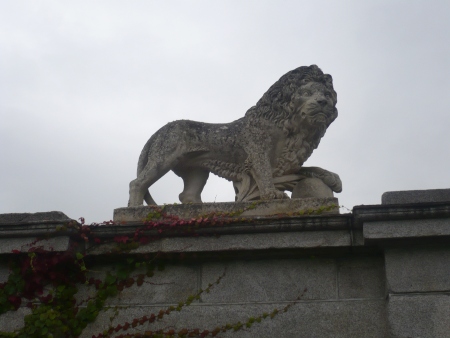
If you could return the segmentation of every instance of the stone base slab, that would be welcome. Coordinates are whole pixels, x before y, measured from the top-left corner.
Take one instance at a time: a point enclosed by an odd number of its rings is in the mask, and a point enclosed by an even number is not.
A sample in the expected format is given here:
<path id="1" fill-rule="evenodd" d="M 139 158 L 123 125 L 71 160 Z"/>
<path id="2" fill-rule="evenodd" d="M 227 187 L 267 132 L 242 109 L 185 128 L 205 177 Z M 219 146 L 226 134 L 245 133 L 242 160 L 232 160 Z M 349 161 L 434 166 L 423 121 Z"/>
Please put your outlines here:
<path id="1" fill-rule="evenodd" d="M 116 222 L 141 222 L 147 219 L 151 214 L 151 218 L 160 218 L 161 211 L 168 216 L 175 216 L 184 219 L 190 219 L 200 217 L 222 216 L 225 217 L 250 217 L 283 215 L 296 216 L 300 215 L 339 214 L 339 205 L 338 198 L 299 198 L 278 200 L 247 202 L 196 203 L 192 204 L 175 204 L 160 206 L 146 206 L 119 208 L 115 209 L 113 219 Z"/>

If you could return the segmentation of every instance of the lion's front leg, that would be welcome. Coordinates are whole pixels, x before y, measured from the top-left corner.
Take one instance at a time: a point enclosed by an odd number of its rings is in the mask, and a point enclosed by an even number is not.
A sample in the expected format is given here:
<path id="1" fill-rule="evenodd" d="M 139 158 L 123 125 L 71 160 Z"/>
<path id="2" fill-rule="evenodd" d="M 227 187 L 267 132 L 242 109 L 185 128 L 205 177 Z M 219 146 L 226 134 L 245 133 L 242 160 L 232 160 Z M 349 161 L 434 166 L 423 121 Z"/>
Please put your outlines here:
<path id="1" fill-rule="evenodd" d="M 267 153 L 262 151 L 250 155 L 248 161 L 251 167 L 250 172 L 256 183 L 259 189 L 260 193 L 260 197 L 262 200 L 281 199 L 289 197 L 282 191 L 277 190 L 274 185 L 273 178 L 272 169 L 269 157 Z"/>

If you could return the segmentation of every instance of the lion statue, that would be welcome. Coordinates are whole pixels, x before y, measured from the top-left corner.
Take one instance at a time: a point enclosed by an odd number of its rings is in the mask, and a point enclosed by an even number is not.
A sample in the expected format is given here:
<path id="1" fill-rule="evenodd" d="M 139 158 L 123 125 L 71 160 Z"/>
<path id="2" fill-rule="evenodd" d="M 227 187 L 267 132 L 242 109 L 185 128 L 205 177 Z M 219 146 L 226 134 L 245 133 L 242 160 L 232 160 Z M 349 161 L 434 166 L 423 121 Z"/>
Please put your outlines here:
<path id="1" fill-rule="evenodd" d="M 332 77 L 324 73 L 315 65 L 298 67 L 282 76 L 242 118 L 227 124 L 213 124 L 182 120 L 169 123 L 156 132 L 145 145 L 139 157 L 136 179 L 130 182 L 129 206 L 141 206 L 144 200 L 149 205 L 156 204 L 149 192 L 149 187 L 170 170 L 183 179 L 184 189 L 179 196 L 181 203 L 202 203 L 201 193 L 211 172 L 232 182 L 236 193 L 236 201 L 263 200 L 287 198 L 286 190 L 292 191 L 296 184 L 306 178 L 318 178 L 333 191 L 341 192 L 341 182 L 338 175 L 317 167 L 301 167 L 317 147 L 327 128 L 336 118 L 338 114 L 336 107 L 337 95 L 333 88 Z"/>

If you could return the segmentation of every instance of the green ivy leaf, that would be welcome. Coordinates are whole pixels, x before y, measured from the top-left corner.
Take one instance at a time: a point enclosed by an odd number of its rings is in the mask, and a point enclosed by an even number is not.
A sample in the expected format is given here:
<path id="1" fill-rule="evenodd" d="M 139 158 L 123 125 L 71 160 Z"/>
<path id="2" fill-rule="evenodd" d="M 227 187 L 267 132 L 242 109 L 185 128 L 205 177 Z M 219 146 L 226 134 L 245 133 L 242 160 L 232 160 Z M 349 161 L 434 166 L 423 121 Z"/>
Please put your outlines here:
<path id="1" fill-rule="evenodd" d="M 105 278 L 105 283 L 109 285 L 111 285 L 116 282 L 116 278 L 117 279 L 115 276 L 111 275 L 107 275 L 106 280 Z"/>

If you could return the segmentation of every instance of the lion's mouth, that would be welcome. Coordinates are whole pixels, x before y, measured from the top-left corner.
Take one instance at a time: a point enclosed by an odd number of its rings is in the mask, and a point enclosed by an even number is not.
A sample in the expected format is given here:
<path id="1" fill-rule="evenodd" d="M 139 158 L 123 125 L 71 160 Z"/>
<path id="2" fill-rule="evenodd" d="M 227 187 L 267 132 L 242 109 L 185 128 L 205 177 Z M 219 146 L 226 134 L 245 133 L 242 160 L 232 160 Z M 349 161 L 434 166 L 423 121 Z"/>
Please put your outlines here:
<path id="1" fill-rule="evenodd" d="M 311 112 L 308 114 L 310 119 L 314 122 L 316 122 L 323 123 L 327 121 L 328 115 L 322 111 L 314 111 L 316 112 Z"/>
<path id="2" fill-rule="evenodd" d="M 327 119 L 326 115 L 322 113 L 315 114 L 313 118 L 314 122 L 319 123 L 325 123 Z"/>

